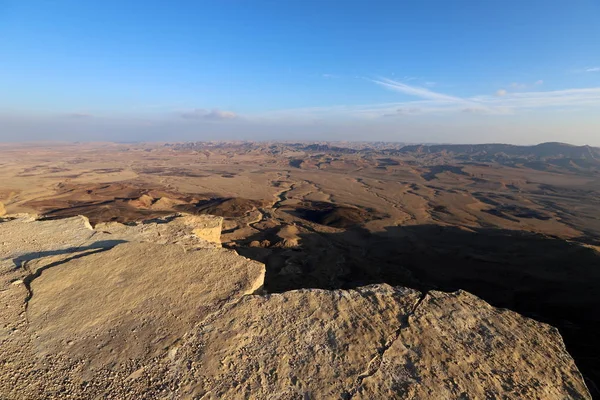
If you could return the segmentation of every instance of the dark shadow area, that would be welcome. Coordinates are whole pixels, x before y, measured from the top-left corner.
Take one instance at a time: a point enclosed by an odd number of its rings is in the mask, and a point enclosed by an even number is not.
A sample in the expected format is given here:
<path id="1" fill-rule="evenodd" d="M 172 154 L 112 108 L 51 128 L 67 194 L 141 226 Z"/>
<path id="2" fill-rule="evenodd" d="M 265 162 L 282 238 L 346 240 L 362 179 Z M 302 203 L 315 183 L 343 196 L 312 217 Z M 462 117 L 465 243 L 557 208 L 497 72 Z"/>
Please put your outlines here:
<path id="1" fill-rule="evenodd" d="M 292 159 L 294 160 L 290 160 L 289 163 L 290 166 L 296 168 L 301 168 L 301 163 L 302 165 L 303 161 L 302 159 Z"/>
<path id="2" fill-rule="evenodd" d="M 129 205 L 126 201 L 118 200 L 113 201 L 105 201 L 101 203 L 93 202 L 83 202 L 66 207 L 49 210 L 44 212 L 43 217 L 39 220 L 48 220 L 61 219 L 81 215 L 86 216 L 89 220 L 91 225 L 95 226 L 96 224 L 104 222 L 118 222 L 126 224 L 128 223 L 166 216 L 175 212 L 170 210 L 158 210 L 142 209 Z"/>
<path id="3" fill-rule="evenodd" d="M 41 212 L 43 216 L 40 220 L 49 220 L 60 219 L 82 215 L 87 217 L 92 225 L 104 222 L 116 222 L 128 224 L 144 221 L 153 221 L 160 220 L 175 213 L 182 212 L 196 215 L 201 214 L 208 214 L 232 218 L 241 217 L 254 210 L 269 205 L 269 201 L 263 201 L 232 197 L 212 197 L 201 200 L 189 196 L 169 198 L 153 198 L 146 194 L 141 196 L 148 196 L 144 201 L 142 197 L 118 197 L 102 200 L 87 200 L 83 201 L 75 200 L 53 203 L 49 201 L 43 204 Z M 164 200 L 160 207 L 153 207 L 160 200 Z M 211 196 L 209 194 L 199 196 Z M 152 193 L 157 195 L 161 193 Z"/>
<path id="4" fill-rule="evenodd" d="M 206 200 L 202 200 L 194 204 L 184 204 L 173 207 L 174 209 L 181 212 L 185 212 L 193 214 L 207 214 L 225 217 L 242 217 L 247 213 L 267 204 L 261 201 L 234 197 L 215 197 Z"/>
<path id="5" fill-rule="evenodd" d="M 26 311 L 30 300 L 34 294 L 31 284 L 36 279 L 41 276 L 44 271 L 61 265 L 67 262 L 111 249 L 117 245 L 127 242 L 123 240 L 101 240 L 86 246 L 74 247 L 50 251 L 34 252 L 25 254 L 14 259 L 13 262 L 16 268 L 24 268 L 29 273 L 23 279 L 23 283 L 28 293 L 24 300 Z M 63 255 L 66 257 L 31 271 L 27 263 L 33 260 L 59 255 Z"/>
<path id="6" fill-rule="evenodd" d="M 88 246 L 88 250 L 79 250 L 75 253 L 66 258 L 46 265 L 36 270 L 28 275 L 23 279 L 23 283 L 25 286 L 28 293 L 27 297 L 24 299 L 26 310 L 29 303 L 34 294 L 31 284 L 34 280 L 41 276 L 43 272 L 47 270 L 61 265 L 70 261 L 88 256 L 94 254 L 110 250 L 113 246 L 119 243 L 115 243 L 112 247 L 92 247 L 91 250 Z"/>
<path id="7" fill-rule="evenodd" d="M 482 211 L 517 223 L 522 219 L 530 219 L 547 220 L 551 219 L 551 216 L 525 207 L 514 205 L 504 205 L 491 209 Z"/>
<path id="8" fill-rule="evenodd" d="M 450 172 L 458 175 L 469 176 L 469 174 L 463 171 L 463 166 L 440 165 L 428 167 L 429 171 L 430 172 L 422 174 L 422 176 L 426 181 L 430 181 L 436 179 L 438 174 L 445 172 Z"/>
<path id="9" fill-rule="evenodd" d="M 507 308 L 559 328 L 567 347 L 585 378 L 591 392 L 596 397 L 600 394 L 597 384 L 600 380 L 600 345 L 597 339 L 600 333 L 600 254 L 594 250 L 575 243 L 524 232 L 494 229 L 463 230 L 459 228 L 433 225 L 390 227 L 384 232 L 374 234 L 360 228 L 339 233 L 301 233 L 301 247 L 291 249 L 271 247 L 267 248 L 235 247 L 241 255 L 264 262 L 267 266 L 265 292 L 280 292 L 302 288 L 322 288 L 326 289 L 351 288 L 373 283 L 384 283 L 414 288 L 423 292 L 431 290 L 452 291 L 463 289 L 476 295 L 497 307 Z M 266 232 L 247 239 L 248 243 L 261 240 Z"/>
<path id="10" fill-rule="evenodd" d="M 372 209 L 365 209 L 319 201 L 303 201 L 298 208 L 285 210 L 288 214 L 319 224 L 339 228 L 347 228 L 359 225 L 368 221 L 385 217 L 385 214 L 379 213 Z"/>
<path id="11" fill-rule="evenodd" d="M 149 219 L 144 220 L 136 223 L 137 222 L 133 222 L 126 224 L 132 226 L 137 224 L 140 223 L 144 225 L 156 223 L 154 224 L 166 224 L 171 222 L 177 218 L 179 216 L 175 214 L 171 214 L 164 217 L 160 217 Z"/>
<path id="12" fill-rule="evenodd" d="M 105 240 L 97 241 L 86 246 L 73 247 L 48 251 L 35 252 L 24 254 L 15 258 L 12 260 L 16 268 L 21 268 L 26 262 L 38 259 L 52 256 L 74 254 L 83 253 L 83 252 L 99 250 L 107 250 L 112 248 L 119 244 L 127 242 L 124 240 L 117 239 L 115 240 Z"/>

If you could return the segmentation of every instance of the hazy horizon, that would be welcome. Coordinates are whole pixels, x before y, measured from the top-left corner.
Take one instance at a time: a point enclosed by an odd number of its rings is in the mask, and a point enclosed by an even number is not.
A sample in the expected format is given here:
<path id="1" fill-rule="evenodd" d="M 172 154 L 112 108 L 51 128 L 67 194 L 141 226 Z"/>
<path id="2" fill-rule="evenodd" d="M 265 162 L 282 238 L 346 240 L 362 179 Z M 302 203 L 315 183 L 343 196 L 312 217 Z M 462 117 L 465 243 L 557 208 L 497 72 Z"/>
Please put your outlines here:
<path id="1" fill-rule="evenodd" d="M 526 145 L 550 142 L 600 146 L 600 31 L 600 3 L 590 0 L 570 2 L 527 1 L 483 2 L 473 0 L 369 3 L 363 1 L 335 2 L 296 1 L 276 2 L 185 2 L 147 1 L 87 3 L 63 0 L 52 2 L 10 0 L 0 4 L 1 65 L 0 84 L 0 142 L 39 141 L 201 141 L 205 140 L 306 141 L 384 141 L 410 143 L 503 143 Z"/>

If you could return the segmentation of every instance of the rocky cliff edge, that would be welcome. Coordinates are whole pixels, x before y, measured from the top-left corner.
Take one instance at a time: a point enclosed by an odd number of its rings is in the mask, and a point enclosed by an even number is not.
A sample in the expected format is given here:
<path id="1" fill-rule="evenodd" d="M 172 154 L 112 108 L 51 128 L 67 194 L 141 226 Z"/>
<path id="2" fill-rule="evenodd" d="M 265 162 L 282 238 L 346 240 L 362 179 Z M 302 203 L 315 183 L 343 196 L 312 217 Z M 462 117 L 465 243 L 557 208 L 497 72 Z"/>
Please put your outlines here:
<path id="1" fill-rule="evenodd" d="M 177 215 L 135 224 L 99 224 L 93 229 L 84 217 L 45 221 L 29 215 L 4 216 L 0 221 L 0 399 L 74 398 L 255 399 L 469 399 L 492 398 L 519 399 L 591 399 L 579 372 L 555 328 L 507 310 L 497 309 L 465 291 L 421 293 L 411 289 L 380 284 L 349 290 L 300 290 L 266 295 L 261 289 L 266 271 L 263 265 L 220 247 L 218 240 L 222 222 L 220 217 Z"/>

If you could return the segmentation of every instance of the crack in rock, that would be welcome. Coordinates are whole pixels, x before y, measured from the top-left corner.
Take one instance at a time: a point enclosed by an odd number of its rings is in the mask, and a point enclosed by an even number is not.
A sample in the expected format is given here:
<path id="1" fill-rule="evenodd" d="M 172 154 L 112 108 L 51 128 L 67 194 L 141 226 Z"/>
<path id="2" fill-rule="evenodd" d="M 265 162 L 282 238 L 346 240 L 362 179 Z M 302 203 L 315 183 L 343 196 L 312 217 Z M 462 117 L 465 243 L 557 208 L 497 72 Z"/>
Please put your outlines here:
<path id="1" fill-rule="evenodd" d="M 427 292 L 422 294 L 415 304 L 412 310 L 402 318 L 400 326 L 388 339 L 385 344 L 385 345 L 378 349 L 377 353 L 368 363 L 366 371 L 359 375 L 356 380 L 354 387 L 342 394 L 341 397 L 344 400 L 349 400 L 353 398 L 360 389 L 364 380 L 369 377 L 374 375 L 380 368 L 385 353 L 395 342 L 400 336 L 402 330 L 406 328 L 410 327 L 409 318 L 414 315 L 419 306 L 420 306 L 427 296 Z"/>
<path id="2" fill-rule="evenodd" d="M 63 253 L 56 253 L 53 255 L 70 254 L 76 253 L 74 255 L 55 262 L 50 263 L 34 271 L 33 272 L 29 266 L 29 262 L 34 260 L 25 260 L 21 263 L 21 267 L 28 273 L 22 280 L 28 294 L 24 300 L 24 308 L 26 313 L 27 311 L 29 303 L 34 294 L 33 290 L 31 286 L 32 282 L 43 274 L 43 272 L 54 267 L 56 267 L 68 262 L 94 254 L 110 250 L 115 246 L 121 242 L 114 241 L 108 246 L 102 246 L 106 242 L 97 242 L 89 246 L 73 248 L 65 250 Z M 35 259 L 43 258 L 42 256 Z"/>

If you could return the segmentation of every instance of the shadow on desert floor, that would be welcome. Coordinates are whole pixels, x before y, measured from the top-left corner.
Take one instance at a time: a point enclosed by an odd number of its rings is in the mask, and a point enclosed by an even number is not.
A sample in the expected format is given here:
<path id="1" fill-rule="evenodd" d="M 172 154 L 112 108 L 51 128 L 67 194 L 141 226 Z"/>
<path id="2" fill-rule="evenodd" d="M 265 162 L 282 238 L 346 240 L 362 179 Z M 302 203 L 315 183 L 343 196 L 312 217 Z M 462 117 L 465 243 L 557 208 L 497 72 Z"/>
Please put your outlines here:
<path id="1" fill-rule="evenodd" d="M 485 228 L 465 229 L 435 225 L 390 226 L 383 232 L 373 233 L 359 228 L 337 233 L 301 233 L 300 248 L 267 248 L 235 247 L 240 254 L 267 264 L 265 287 L 266 292 L 280 292 L 302 288 L 349 289 L 373 283 L 383 283 L 414 288 L 424 292 L 431 290 L 452 291 L 463 289 L 476 295 L 497 307 L 507 308 L 558 327 L 570 352 L 584 375 L 591 391 L 596 395 L 600 394 L 596 385 L 600 380 L 600 346 L 597 341 L 600 324 L 600 254 L 591 248 L 562 240 L 524 232 Z M 268 232 L 262 232 L 247 241 L 264 239 Z"/>

